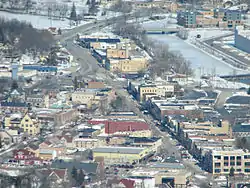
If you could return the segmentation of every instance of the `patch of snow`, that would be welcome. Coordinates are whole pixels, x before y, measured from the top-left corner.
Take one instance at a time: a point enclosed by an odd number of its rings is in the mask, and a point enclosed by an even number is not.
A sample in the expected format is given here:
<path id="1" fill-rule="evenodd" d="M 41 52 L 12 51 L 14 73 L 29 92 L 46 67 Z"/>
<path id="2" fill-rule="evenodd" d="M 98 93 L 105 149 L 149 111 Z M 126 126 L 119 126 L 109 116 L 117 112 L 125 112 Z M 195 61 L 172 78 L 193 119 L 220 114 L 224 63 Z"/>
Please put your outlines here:
<path id="1" fill-rule="evenodd" d="M 14 19 L 21 21 L 23 21 L 31 24 L 34 28 L 41 29 L 47 29 L 50 27 L 54 27 L 64 29 L 71 29 L 77 27 L 75 26 L 70 26 L 70 20 L 66 19 L 60 20 L 56 20 L 50 19 L 46 16 L 39 16 L 27 14 L 16 14 L 0 11 L 0 17 L 2 17 L 9 20 Z M 90 22 L 83 21 L 77 26 L 80 26 L 88 23 Z"/>
<path id="2" fill-rule="evenodd" d="M 200 179 L 207 179 L 207 177 L 206 176 L 202 176 L 202 175 L 197 174 L 196 173 L 195 178 Z"/>

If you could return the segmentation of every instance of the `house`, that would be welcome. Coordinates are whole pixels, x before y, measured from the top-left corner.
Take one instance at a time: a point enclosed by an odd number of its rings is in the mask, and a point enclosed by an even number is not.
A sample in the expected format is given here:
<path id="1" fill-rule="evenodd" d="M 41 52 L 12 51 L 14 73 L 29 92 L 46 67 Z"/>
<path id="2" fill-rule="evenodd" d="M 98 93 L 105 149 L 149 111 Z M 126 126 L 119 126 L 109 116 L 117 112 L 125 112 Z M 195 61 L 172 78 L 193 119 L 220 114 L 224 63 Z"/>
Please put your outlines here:
<path id="1" fill-rule="evenodd" d="M 14 150 L 13 153 L 14 159 L 21 165 L 44 165 L 44 161 L 41 159 L 37 157 L 36 158 L 36 154 L 32 152 L 27 150 L 28 149 L 17 149 L 19 150 Z"/>
<path id="2" fill-rule="evenodd" d="M 91 176 L 91 179 L 95 179 L 99 173 L 99 167 L 98 163 L 93 162 L 93 163 L 86 162 L 72 161 L 66 161 L 59 159 L 58 160 L 54 160 L 51 165 L 51 168 L 62 169 L 67 169 L 69 173 L 70 172 L 71 172 L 73 167 L 74 167 L 78 170 L 83 170 L 85 174 Z"/>
<path id="3" fill-rule="evenodd" d="M 74 138 L 73 141 L 73 148 L 76 148 L 81 151 L 82 150 L 95 148 L 99 146 L 100 145 L 100 141 L 98 139 L 88 138 L 79 138 L 78 136 Z"/>
<path id="4" fill-rule="evenodd" d="M 93 81 L 89 81 L 88 83 L 87 81 L 87 88 L 92 89 L 103 89 L 107 87 L 105 85 L 104 82 Z"/>
<path id="5" fill-rule="evenodd" d="M 30 144 L 26 147 L 24 148 L 29 151 L 34 153 L 36 157 L 37 156 L 39 155 L 39 146 L 38 146 L 34 144 Z"/>
<path id="6" fill-rule="evenodd" d="M 56 158 L 57 157 L 57 153 L 54 149 L 53 151 L 53 148 L 49 149 L 50 148 L 46 149 L 39 149 L 38 157 L 44 160 L 52 160 Z"/>
<path id="7" fill-rule="evenodd" d="M 36 135 L 40 133 L 40 124 L 37 119 L 31 118 L 31 116 L 30 115 L 26 113 L 24 117 L 22 119 L 20 123 L 20 126 L 18 126 L 24 130 L 24 132 L 25 132 L 29 134 L 30 135 Z"/>
<path id="8" fill-rule="evenodd" d="M 71 141 L 73 141 L 73 137 L 70 135 L 64 135 L 62 136 L 58 136 L 59 139 L 61 143 L 63 143 L 65 147 L 70 148 L 73 146 L 73 142 Z"/>
<path id="9" fill-rule="evenodd" d="M 1 130 L 0 132 L 0 136 L 1 142 L 5 144 L 6 145 L 12 144 L 15 140 L 11 134 L 7 131 L 5 130 Z"/>
<path id="10" fill-rule="evenodd" d="M 63 185 L 64 185 L 69 182 L 68 171 L 67 169 L 41 169 L 36 171 L 36 175 L 40 178 L 40 180 L 44 182 L 48 182 L 48 184 L 52 184 L 47 186 L 51 187 L 49 186 L 55 186 L 55 185 L 59 187 Z"/>

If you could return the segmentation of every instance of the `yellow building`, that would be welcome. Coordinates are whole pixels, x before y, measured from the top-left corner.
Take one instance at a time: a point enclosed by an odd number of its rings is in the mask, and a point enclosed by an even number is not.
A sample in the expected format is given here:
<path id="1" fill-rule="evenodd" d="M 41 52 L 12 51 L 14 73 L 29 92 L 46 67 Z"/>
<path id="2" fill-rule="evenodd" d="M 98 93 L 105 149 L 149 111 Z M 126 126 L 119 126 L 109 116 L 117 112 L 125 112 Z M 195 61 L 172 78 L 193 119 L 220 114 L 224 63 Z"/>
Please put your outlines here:
<path id="1" fill-rule="evenodd" d="M 40 126 L 38 121 L 34 119 L 31 119 L 31 118 L 27 113 L 22 119 L 20 123 L 20 126 L 18 126 L 24 130 L 24 132 L 25 132 L 29 134 L 30 135 L 35 135 L 39 133 L 40 133 Z"/>
<path id="2" fill-rule="evenodd" d="M 204 122 L 194 123 L 184 122 L 180 124 L 180 127 L 184 129 L 189 129 L 200 130 L 207 131 L 208 134 L 212 134 L 216 135 L 217 134 L 226 134 L 230 135 L 231 133 L 231 128 L 228 120 L 223 120 L 220 126 L 216 125 L 215 125 L 211 122 Z"/>
<path id="3" fill-rule="evenodd" d="M 107 54 L 107 58 L 119 58 L 124 59 L 128 58 L 128 54 L 129 55 L 127 50 L 123 49 L 107 49 L 107 53 L 105 54 Z"/>
<path id="4" fill-rule="evenodd" d="M 130 57 L 132 58 L 124 59 L 111 59 L 111 58 L 106 61 L 105 65 L 106 69 L 110 70 L 112 72 L 131 73 L 137 73 L 144 70 L 148 67 L 148 62 L 146 58 L 142 57 Z"/>
<path id="5" fill-rule="evenodd" d="M 136 1 L 134 2 L 134 6 L 139 9 L 140 8 L 164 8 L 172 12 L 175 12 L 178 8 L 178 4 L 171 1 L 167 1 L 163 0 L 161 1 Z"/>
<path id="6" fill-rule="evenodd" d="M 9 117 L 5 117 L 5 127 L 17 127 L 22 128 L 24 132 L 30 135 L 35 135 L 39 133 L 40 133 L 40 126 L 39 122 L 35 119 L 33 119 L 26 113 L 23 117 L 18 116 L 20 117 L 15 116 Z"/>
<path id="7" fill-rule="evenodd" d="M 150 154 L 150 150 L 148 148 L 134 147 L 116 147 L 112 146 L 114 147 L 101 147 L 93 149 L 93 156 L 94 158 L 99 157 L 104 157 L 104 162 L 108 164 L 115 163 L 130 163 L 137 162 L 142 159 L 146 156 Z"/>

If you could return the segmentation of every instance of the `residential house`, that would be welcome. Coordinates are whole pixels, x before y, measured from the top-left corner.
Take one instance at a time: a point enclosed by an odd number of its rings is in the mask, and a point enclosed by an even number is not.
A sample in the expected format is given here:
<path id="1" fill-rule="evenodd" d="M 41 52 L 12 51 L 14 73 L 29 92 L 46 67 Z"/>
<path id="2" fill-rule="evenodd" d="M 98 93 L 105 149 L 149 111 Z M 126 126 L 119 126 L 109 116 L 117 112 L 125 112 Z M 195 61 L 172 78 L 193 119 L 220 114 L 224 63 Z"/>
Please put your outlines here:
<path id="1" fill-rule="evenodd" d="M 39 152 L 38 157 L 44 160 L 49 160 L 47 161 L 55 159 L 57 156 L 57 152 L 52 148 L 50 149 L 39 149 Z"/>
<path id="2" fill-rule="evenodd" d="M 69 182 L 68 171 L 67 169 L 41 169 L 36 171 L 36 175 L 39 177 L 42 182 L 48 182 L 48 186 L 51 187 L 51 186 L 64 187 L 66 183 L 68 183 Z"/>
<path id="3" fill-rule="evenodd" d="M 15 142 L 16 143 L 12 135 L 6 130 L 2 130 L 0 131 L 0 135 L 1 143 L 2 143 L 6 145 L 7 145 L 11 144 Z"/>
<path id="4" fill-rule="evenodd" d="M 26 147 L 24 148 L 30 152 L 34 153 L 36 157 L 39 155 L 39 146 L 34 144 L 30 144 Z"/>
<path id="5" fill-rule="evenodd" d="M 24 131 L 25 132 L 30 135 L 36 135 L 40 133 L 40 124 L 37 119 L 31 118 L 32 117 L 28 114 L 25 114 L 25 115 L 22 119 L 20 123 L 19 127 L 23 129 Z"/>
<path id="6" fill-rule="evenodd" d="M 13 153 L 14 159 L 20 163 L 18 164 L 25 165 L 42 165 L 43 163 L 43 161 L 39 158 L 36 157 L 35 153 L 32 152 L 25 149 L 16 149 L 18 150 L 14 150 Z"/>
<path id="7" fill-rule="evenodd" d="M 59 139 L 61 143 L 63 143 L 66 148 L 72 148 L 73 146 L 73 137 L 70 135 L 65 134 L 67 135 L 58 136 Z"/>
<path id="8" fill-rule="evenodd" d="M 58 160 L 54 160 L 51 165 L 52 168 L 63 169 L 67 169 L 69 173 L 70 172 L 71 172 L 73 167 L 74 167 L 78 170 L 83 170 L 83 172 L 87 175 L 91 177 L 91 179 L 96 179 L 99 174 L 99 164 L 95 162 L 81 162 L 73 160 L 71 161 L 66 161 L 59 159 Z"/>

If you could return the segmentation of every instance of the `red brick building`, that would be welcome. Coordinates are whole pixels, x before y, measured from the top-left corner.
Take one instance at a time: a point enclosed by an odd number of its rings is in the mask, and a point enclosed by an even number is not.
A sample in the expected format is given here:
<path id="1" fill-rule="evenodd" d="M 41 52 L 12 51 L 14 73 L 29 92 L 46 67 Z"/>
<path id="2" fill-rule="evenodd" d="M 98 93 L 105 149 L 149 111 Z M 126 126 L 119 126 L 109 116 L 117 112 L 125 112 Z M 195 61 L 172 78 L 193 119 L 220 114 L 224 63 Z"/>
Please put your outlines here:
<path id="1" fill-rule="evenodd" d="M 150 130 L 150 126 L 145 122 L 144 121 L 132 120 L 111 120 L 103 119 L 101 120 L 95 119 L 91 120 L 90 119 L 89 123 L 94 125 L 99 124 L 104 124 L 105 126 L 105 133 L 110 134 L 112 134 L 118 132 L 126 132 L 135 131 Z"/>

